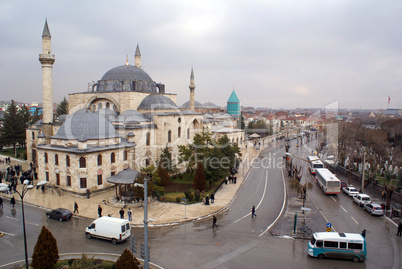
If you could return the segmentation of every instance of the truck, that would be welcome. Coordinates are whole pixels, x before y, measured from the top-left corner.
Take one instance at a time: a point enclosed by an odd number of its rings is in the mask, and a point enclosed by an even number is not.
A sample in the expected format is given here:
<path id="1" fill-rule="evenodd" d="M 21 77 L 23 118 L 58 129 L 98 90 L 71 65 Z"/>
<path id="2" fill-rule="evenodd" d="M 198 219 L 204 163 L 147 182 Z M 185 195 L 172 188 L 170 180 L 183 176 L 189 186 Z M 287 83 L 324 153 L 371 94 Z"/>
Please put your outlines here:
<path id="1" fill-rule="evenodd" d="M 88 239 L 94 238 L 98 238 L 107 240 L 111 240 L 112 244 L 116 245 L 118 242 L 122 242 L 131 236 L 131 231 L 130 224 L 127 220 L 105 216 L 99 218 L 95 220 L 86 228 L 85 233 Z"/>

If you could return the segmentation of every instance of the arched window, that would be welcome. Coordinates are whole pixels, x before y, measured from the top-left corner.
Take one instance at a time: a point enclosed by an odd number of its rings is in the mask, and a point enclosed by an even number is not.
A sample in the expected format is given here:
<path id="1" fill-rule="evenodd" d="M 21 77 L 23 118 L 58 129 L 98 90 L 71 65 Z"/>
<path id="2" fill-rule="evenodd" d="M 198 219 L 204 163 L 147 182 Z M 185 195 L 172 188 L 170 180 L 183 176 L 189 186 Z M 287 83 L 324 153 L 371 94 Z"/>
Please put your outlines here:
<path id="1" fill-rule="evenodd" d="M 55 165 L 59 165 L 59 163 L 58 154 L 55 154 Z"/>
<path id="2" fill-rule="evenodd" d="M 94 105 L 92 105 L 92 110 L 95 111 L 96 110 L 96 106 Z"/>
<path id="3" fill-rule="evenodd" d="M 150 133 L 146 133 L 146 146 L 149 146 L 150 144 Z"/>
<path id="4" fill-rule="evenodd" d="M 67 154 L 66 159 L 66 166 L 69 167 L 70 167 L 70 158 Z"/>
<path id="5" fill-rule="evenodd" d="M 190 128 L 188 128 L 187 131 L 187 139 L 190 139 Z"/>
<path id="6" fill-rule="evenodd" d="M 86 159 L 83 157 L 82 156 L 79 160 L 79 168 L 86 168 Z"/>
<path id="7" fill-rule="evenodd" d="M 110 108 L 110 103 L 108 101 L 106 104 L 106 108 Z"/>
<path id="8" fill-rule="evenodd" d="M 168 132 L 168 143 L 171 143 L 171 135 L 172 133 L 170 129 Z"/>
<path id="9" fill-rule="evenodd" d="M 99 110 L 102 109 L 102 103 L 98 103 L 98 108 Z"/>
<path id="10" fill-rule="evenodd" d="M 115 153 L 113 153 L 115 152 L 111 153 L 111 163 L 115 163 Z"/>
<path id="11" fill-rule="evenodd" d="M 148 157 L 145 161 L 145 166 L 149 166 L 150 164 L 150 160 Z"/>
<path id="12" fill-rule="evenodd" d="M 100 153 L 97 157 L 97 165 L 100 166 L 102 165 L 102 156 Z"/>
<path id="13" fill-rule="evenodd" d="M 126 161 L 127 161 L 128 157 L 128 153 L 127 150 L 124 150 L 123 155 L 123 160 Z"/>
<path id="14" fill-rule="evenodd" d="M 44 153 L 44 162 L 47 163 L 48 163 L 48 154 L 46 153 Z"/>
<path id="15" fill-rule="evenodd" d="M 181 127 L 178 127 L 178 136 L 180 139 L 181 135 Z"/>
<path id="16" fill-rule="evenodd" d="M 32 132 L 32 139 L 35 139 L 35 134 L 36 133 Z"/>

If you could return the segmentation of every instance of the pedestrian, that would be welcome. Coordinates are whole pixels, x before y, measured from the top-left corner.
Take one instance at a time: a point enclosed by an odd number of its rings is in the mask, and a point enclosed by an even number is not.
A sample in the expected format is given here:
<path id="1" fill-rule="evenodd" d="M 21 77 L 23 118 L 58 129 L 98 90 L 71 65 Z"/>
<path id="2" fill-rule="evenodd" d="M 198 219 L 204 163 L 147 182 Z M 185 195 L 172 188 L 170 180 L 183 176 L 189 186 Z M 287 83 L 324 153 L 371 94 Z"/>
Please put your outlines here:
<path id="1" fill-rule="evenodd" d="M 14 206 L 16 202 L 14 196 L 10 199 L 10 203 L 14 209 Z"/>
<path id="2" fill-rule="evenodd" d="M 42 194 L 45 193 L 45 186 L 43 184 L 41 187 Z"/>
<path id="3" fill-rule="evenodd" d="M 99 204 L 98 206 L 98 212 L 99 218 L 102 217 L 102 208 Z"/>
<path id="4" fill-rule="evenodd" d="M 361 234 L 365 239 L 366 236 L 366 229 L 364 229 Z"/>
<path id="5" fill-rule="evenodd" d="M 214 203 L 215 197 L 214 193 L 211 193 L 211 195 L 210 199 L 212 204 Z"/>
<path id="6" fill-rule="evenodd" d="M 257 217 L 256 213 L 255 215 L 255 207 L 253 204 L 252 209 L 252 219 L 254 216 Z"/>
<path id="7" fill-rule="evenodd" d="M 402 224 L 400 221 L 398 225 L 397 236 L 399 235 L 400 238 L 402 234 Z"/>
<path id="8" fill-rule="evenodd" d="M 2 209 L 3 207 L 3 200 L 1 196 L 0 198 L 0 205 Z"/>
<path id="9" fill-rule="evenodd" d="M 131 221 L 132 221 L 132 211 L 130 207 L 127 212 L 128 216 L 128 220 Z"/>
<path id="10" fill-rule="evenodd" d="M 205 205 L 209 205 L 210 204 L 209 201 L 209 196 L 207 195 L 205 199 Z"/>
<path id="11" fill-rule="evenodd" d="M 122 207 L 120 211 L 119 212 L 121 220 L 122 219 L 124 219 L 124 213 L 125 213 L 123 208 Z"/>
<path id="12" fill-rule="evenodd" d="M 86 193 L 87 199 L 91 198 L 90 197 L 90 190 L 88 189 L 87 188 Z"/>
<path id="13" fill-rule="evenodd" d="M 384 212 L 385 210 L 385 204 L 383 203 L 381 203 L 381 207 Z"/>
<path id="14" fill-rule="evenodd" d="M 78 206 L 78 205 L 75 201 L 74 204 L 74 212 L 72 213 L 77 213 L 78 214 L 79 213 Z"/>
<path id="15" fill-rule="evenodd" d="M 217 229 L 218 227 L 217 223 L 216 225 L 217 219 L 215 215 L 213 215 L 213 223 L 212 228 L 216 227 Z"/>
<path id="16" fill-rule="evenodd" d="M 382 195 L 382 200 L 385 200 L 386 198 L 386 192 L 387 191 L 383 190 Z"/>

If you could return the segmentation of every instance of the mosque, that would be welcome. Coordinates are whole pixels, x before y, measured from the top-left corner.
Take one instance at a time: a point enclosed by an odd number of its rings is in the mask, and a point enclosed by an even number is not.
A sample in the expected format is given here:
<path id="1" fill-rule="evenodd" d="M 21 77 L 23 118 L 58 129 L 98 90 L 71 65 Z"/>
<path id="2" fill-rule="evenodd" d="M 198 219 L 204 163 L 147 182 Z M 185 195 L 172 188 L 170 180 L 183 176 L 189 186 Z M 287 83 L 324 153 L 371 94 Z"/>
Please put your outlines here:
<path id="1" fill-rule="evenodd" d="M 42 52 L 39 56 L 42 68 L 43 119 L 29 127 L 26 132 L 27 152 L 28 161 L 34 161 L 38 166 L 38 179 L 49 181 L 48 185 L 77 194 L 84 194 L 87 190 L 96 191 L 111 186 L 106 179 L 126 169 L 138 170 L 157 161 L 163 149 L 168 148 L 172 155 L 173 161 L 177 163 L 178 153 L 178 145 L 188 145 L 192 143 L 194 135 L 206 131 L 211 132 L 215 139 L 226 134 L 232 143 L 237 143 L 240 147 L 244 141 L 244 132 L 237 128 L 236 119 L 229 114 L 221 113 L 221 109 L 213 103 L 207 103 L 203 105 L 195 100 L 194 72 L 192 68 L 190 78 L 190 100 L 180 107 L 176 103 L 176 94 L 165 92 L 165 85 L 154 81 L 141 67 L 141 54 L 138 44 L 135 52 L 134 65 L 129 64 L 128 56 L 125 63 L 106 72 L 101 79 L 91 85 L 88 91 L 69 94 L 69 114 L 53 118 L 53 65 L 56 59 L 51 50 L 51 34 L 46 20 L 42 36 Z"/>

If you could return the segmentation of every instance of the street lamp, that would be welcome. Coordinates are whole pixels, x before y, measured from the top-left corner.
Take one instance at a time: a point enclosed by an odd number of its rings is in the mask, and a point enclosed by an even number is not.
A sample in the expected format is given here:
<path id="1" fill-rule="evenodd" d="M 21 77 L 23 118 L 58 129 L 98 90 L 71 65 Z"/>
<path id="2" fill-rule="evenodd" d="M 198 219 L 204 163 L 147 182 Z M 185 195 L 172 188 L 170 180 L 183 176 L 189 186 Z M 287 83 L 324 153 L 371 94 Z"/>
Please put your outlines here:
<path id="1" fill-rule="evenodd" d="M 22 208 L 23 228 L 24 243 L 25 255 L 25 265 L 26 269 L 28 269 L 28 255 L 27 251 L 26 232 L 25 225 L 24 206 L 23 199 L 25 195 L 30 189 L 34 188 L 34 185 L 29 184 L 29 180 L 24 180 L 23 185 L 23 187 L 21 193 L 16 190 L 14 191 L 20 196 L 21 200 Z M 1 183 L 0 188 L 0 192 L 8 191 L 9 190 L 9 186 L 5 183 Z M 36 186 L 42 186 L 47 184 L 49 182 L 45 181 L 39 181 Z"/>
<path id="2" fill-rule="evenodd" d="M 149 261 L 148 242 L 148 213 L 147 192 L 147 185 L 149 180 L 148 178 L 144 178 L 144 184 L 136 183 L 135 182 L 134 187 L 140 187 L 144 189 L 144 221 L 143 219 L 144 225 L 144 247 L 145 257 L 144 264 L 144 268 L 147 269 L 149 268 Z"/>

